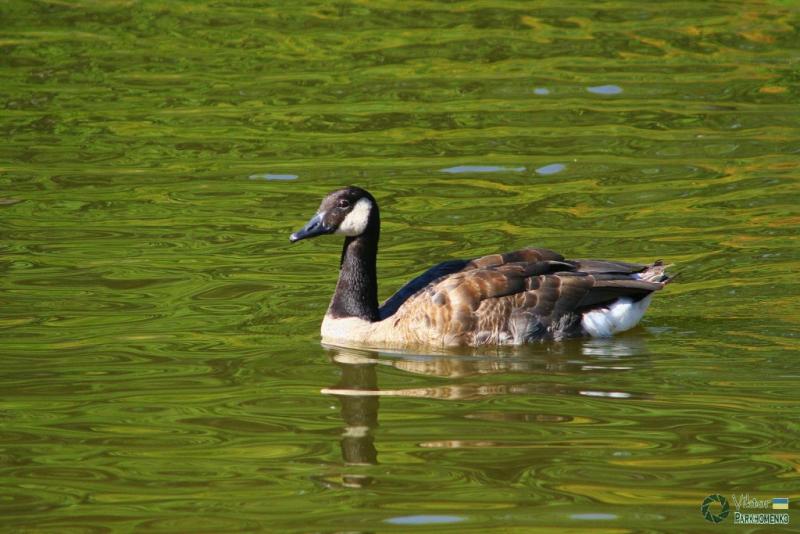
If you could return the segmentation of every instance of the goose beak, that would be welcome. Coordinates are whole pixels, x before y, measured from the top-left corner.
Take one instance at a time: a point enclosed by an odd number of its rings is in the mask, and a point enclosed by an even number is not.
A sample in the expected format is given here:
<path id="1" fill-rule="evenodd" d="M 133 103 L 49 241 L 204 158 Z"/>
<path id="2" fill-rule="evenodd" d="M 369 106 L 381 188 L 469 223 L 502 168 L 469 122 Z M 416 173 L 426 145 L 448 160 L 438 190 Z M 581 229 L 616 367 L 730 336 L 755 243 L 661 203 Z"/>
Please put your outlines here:
<path id="1" fill-rule="evenodd" d="M 292 244 L 300 240 L 320 235 L 332 233 L 335 228 L 328 227 L 324 222 L 321 214 L 317 214 L 311 218 L 305 226 L 291 235 L 289 239 Z"/>

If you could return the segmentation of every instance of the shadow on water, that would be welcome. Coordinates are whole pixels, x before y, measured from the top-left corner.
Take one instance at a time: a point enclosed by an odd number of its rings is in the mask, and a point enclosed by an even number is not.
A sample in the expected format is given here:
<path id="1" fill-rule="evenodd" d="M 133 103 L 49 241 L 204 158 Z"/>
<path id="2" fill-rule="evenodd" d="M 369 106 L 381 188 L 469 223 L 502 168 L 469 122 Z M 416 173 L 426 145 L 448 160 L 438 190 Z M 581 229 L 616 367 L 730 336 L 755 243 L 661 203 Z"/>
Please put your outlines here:
<path id="1" fill-rule="evenodd" d="M 321 394 L 334 396 L 339 402 L 343 425 L 340 443 L 343 463 L 350 466 L 377 465 L 379 455 L 374 433 L 379 424 L 380 397 L 407 397 L 454 401 L 466 401 L 496 396 L 523 395 L 603 397 L 613 399 L 648 399 L 652 396 L 648 392 L 602 388 L 592 385 L 569 384 L 546 379 L 563 375 L 576 376 L 611 372 L 618 373 L 650 366 L 646 338 L 638 336 L 628 336 L 614 339 L 574 340 L 564 343 L 503 349 L 500 354 L 491 356 L 467 353 L 423 354 L 327 346 L 328 357 L 341 373 L 337 383 L 321 390 Z M 380 388 L 381 371 L 390 369 L 398 370 L 410 377 L 414 375 L 448 379 L 452 383 L 420 387 Z M 547 414 L 499 413 L 491 413 L 491 420 L 518 421 L 521 416 L 528 422 L 568 421 L 572 417 Z M 364 487 L 373 483 L 373 477 L 359 474 L 343 474 L 342 483 L 348 487 Z M 520 377 L 512 382 L 493 383 L 480 377 L 509 374 Z M 458 448 L 462 443 L 456 441 L 421 444 L 427 446 Z M 470 446 L 493 447 L 494 442 L 484 441 Z"/>

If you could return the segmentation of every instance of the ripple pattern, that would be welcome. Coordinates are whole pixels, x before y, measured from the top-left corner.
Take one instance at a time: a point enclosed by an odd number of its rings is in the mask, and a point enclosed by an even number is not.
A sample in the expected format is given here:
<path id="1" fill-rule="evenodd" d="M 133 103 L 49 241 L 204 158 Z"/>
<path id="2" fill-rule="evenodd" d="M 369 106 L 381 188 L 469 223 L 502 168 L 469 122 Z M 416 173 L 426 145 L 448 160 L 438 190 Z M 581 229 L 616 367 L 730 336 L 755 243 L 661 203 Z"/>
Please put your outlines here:
<path id="1" fill-rule="evenodd" d="M 0 343 L 4 352 L 0 380 L 0 513 L 3 528 L 16 532 L 133 532 L 375 531 L 394 526 L 506 532 L 526 529 L 695 532 L 708 528 L 697 509 L 708 494 L 798 497 L 798 303 L 800 105 L 797 72 L 800 17 L 790 2 L 771 0 L 755 3 L 530 2 L 483 0 L 467 2 L 94 2 L 7 2 L 0 4 L 0 134 Z M 318 346 L 318 327 L 336 278 L 339 245 L 323 238 L 289 247 L 288 234 L 305 221 L 325 192 L 348 182 L 368 187 L 382 204 L 381 298 L 430 264 L 536 244 L 570 255 L 672 263 L 680 278 L 657 298 L 640 329 L 616 340 L 571 342 L 485 352 L 418 354 L 336 351 Z"/>

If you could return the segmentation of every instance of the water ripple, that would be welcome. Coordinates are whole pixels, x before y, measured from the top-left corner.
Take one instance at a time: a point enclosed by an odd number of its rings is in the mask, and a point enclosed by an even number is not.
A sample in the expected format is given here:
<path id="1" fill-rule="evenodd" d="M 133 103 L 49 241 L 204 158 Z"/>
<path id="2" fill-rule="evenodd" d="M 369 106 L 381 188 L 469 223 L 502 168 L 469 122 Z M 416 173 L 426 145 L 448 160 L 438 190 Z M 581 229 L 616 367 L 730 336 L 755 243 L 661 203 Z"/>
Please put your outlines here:
<path id="1" fill-rule="evenodd" d="M 467 525 L 475 530 L 585 529 L 591 520 L 611 529 L 698 531 L 699 505 L 709 492 L 789 495 L 798 469 L 796 335 L 798 93 L 792 63 L 798 45 L 798 15 L 786 2 L 698 3 L 679 10 L 667 3 L 560 5 L 550 1 L 524 5 L 478 0 L 470 3 L 402 4 L 389 2 L 250 6 L 230 3 L 15 3 L 0 32 L 2 91 L 0 195 L 0 334 L 4 353 L 0 404 L 3 526 L 12 531 L 372 531 L 400 525 Z M 323 193 L 348 183 L 367 187 L 381 204 L 380 298 L 434 263 L 534 245 L 552 248 L 571 257 L 601 257 L 646 262 L 661 258 L 680 276 L 655 299 L 640 328 L 616 339 L 431 354 L 380 352 L 346 354 L 319 347 L 319 324 L 336 281 L 341 241 L 331 236 L 290 246 L 286 237 L 314 212 Z"/>

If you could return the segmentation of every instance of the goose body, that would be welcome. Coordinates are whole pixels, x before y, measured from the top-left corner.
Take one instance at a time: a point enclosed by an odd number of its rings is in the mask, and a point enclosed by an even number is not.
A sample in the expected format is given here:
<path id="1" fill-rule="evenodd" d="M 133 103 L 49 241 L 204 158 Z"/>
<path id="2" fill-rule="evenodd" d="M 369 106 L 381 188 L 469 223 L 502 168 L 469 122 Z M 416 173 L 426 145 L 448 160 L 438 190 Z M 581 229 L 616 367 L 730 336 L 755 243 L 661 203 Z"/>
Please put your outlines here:
<path id="1" fill-rule="evenodd" d="M 377 299 L 376 261 L 380 224 L 377 202 L 367 191 L 356 187 L 348 187 L 330 193 L 323 201 L 318 211 L 305 226 L 290 237 L 291 242 L 324 234 L 345 235 L 337 286 L 321 326 L 322 342 L 338 345 L 367 345 L 375 347 L 515 345 L 544 340 L 557 340 L 580 336 L 607 337 L 634 327 L 646 310 L 654 293 L 671 280 L 660 262 L 647 265 L 601 260 L 568 260 L 558 253 L 542 248 L 529 248 L 467 260 L 450 260 L 437 265 L 410 281 L 379 307 Z"/>

